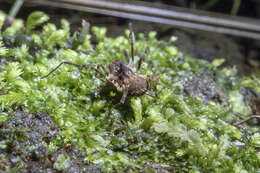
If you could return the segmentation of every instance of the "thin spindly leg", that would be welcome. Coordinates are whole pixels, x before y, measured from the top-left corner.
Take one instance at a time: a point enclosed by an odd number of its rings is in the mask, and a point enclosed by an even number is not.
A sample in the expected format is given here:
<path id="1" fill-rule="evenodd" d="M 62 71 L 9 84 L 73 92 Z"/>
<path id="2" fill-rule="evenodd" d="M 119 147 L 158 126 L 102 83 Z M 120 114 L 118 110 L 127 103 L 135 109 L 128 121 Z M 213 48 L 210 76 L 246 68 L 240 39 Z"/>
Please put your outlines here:
<path id="1" fill-rule="evenodd" d="M 104 77 L 105 77 L 105 75 L 97 69 L 91 66 L 83 64 L 77 64 L 65 61 L 61 63 L 55 68 L 51 71 L 45 76 L 41 77 L 44 78 L 46 78 L 47 77 L 59 68 L 61 65 L 66 64 L 75 66 L 79 68 L 88 68 L 93 70 L 97 73 Z M 100 80 L 104 81 L 103 79 L 99 78 Z"/>
<path id="2" fill-rule="evenodd" d="M 127 63 L 128 65 L 129 63 L 129 57 L 127 52 L 124 48 L 123 52 L 125 59 Z"/>
<path id="3" fill-rule="evenodd" d="M 138 64 L 137 72 L 138 71 L 139 71 L 141 67 L 142 63 L 143 62 L 145 57 L 149 52 L 150 49 L 147 45 L 145 52 L 146 53 L 141 54 L 140 57 Z"/>
<path id="4" fill-rule="evenodd" d="M 101 71 L 98 69 L 102 68 L 103 72 L 106 74 L 107 77 L 109 74 L 107 70 L 106 70 L 103 64 L 98 64 L 97 67 L 98 70 Z"/>
<path id="5" fill-rule="evenodd" d="M 146 93 L 145 94 L 156 99 L 158 98 L 158 96 L 157 87 L 155 86 L 151 89 L 154 91 L 155 95 L 153 95 Z"/>
<path id="6" fill-rule="evenodd" d="M 158 79 L 152 75 L 147 75 L 147 77 L 151 83 L 150 84 L 149 90 L 153 90 L 155 94 L 155 96 L 145 93 L 145 94 L 154 98 L 158 98 L 158 94 L 157 89 Z"/>
<path id="7" fill-rule="evenodd" d="M 101 84 L 98 89 L 97 91 L 97 95 L 101 95 L 100 94 L 103 88 L 109 84 L 109 83 L 110 82 L 106 81 L 102 83 Z"/>
<path id="8" fill-rule="evenodd" d="M 125 100 L 128 94 L 128 88 L 125 88 L 123 91 L 123 96 L 121 97 L 120 104 L 124 104 L 125 102 Z"/>
<path id="9" fill-rule="evenodd" d="M 147 95 L 153 98 L 157 98 L 158 97 L 147 93 L 144 94 Z"/>
<path id="10" fill-rule="evenodd" d="M 155 98 L 158 98 L 158 93 L 156 85 L 154 88 L 155 96 Z"/>
<path id="11" fill-rule="evenodd" d="M 145 57 L 145 54 L 143 52 L 140 56 L 140 58 L 138 64 L 137 71 L 139 71 L 141 67 L 141 65 Z"/>
<path id="12" fill-rule="evenodd" d="M 131 51 L 132 63 L 134 63 L 134 38 L 132 24 L 133 23 L 129 23 L 129 27 L 130 31 L 129 38 L 130 39 Z"/>

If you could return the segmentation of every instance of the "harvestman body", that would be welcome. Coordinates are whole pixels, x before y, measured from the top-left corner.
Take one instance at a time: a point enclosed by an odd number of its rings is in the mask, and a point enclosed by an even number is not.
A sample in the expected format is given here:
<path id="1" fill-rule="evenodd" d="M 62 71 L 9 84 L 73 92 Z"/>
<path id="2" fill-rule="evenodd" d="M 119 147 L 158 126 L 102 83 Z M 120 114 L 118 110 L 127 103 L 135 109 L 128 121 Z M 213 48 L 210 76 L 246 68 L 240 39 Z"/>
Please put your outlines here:
<path id="1" fill-rule="evenodd" d="M 157 88 L 156 90 L 157 82 L 157 78 L 151 75 L 144 75 L 137 73 L 140 69 L 145 56 L 149 51 L 149 47 L 146 48 L 145 53 L 141 55 L 138 64 L 137 68 L 135 67 L 134 60 L 134 49 L 132 25 L 130 23 L 130 32 L 129 36 L 131 47 L 131 61 L 130 63 L 128 54 L 126 50 L 123 51 L 125 59 L 127 63 L 126 65 L 122 60 L 118 59 L 114 60 L 109 66 L 109 72 L 102 64 L 98 64 L 96 68 L 89 65 L 81 64 L 77 64 L 70 62 L 65 61 L 61 63 L 55 68 L 47 75 L 42 78 L 48 77 L 52 73 L 58 69 L 62 64 L 66 64 L 75 66 L 79 68 L 88 68 L 93 70 L 103 78 L 97 77 L 104 82 L 100 86 L 99 92 L 104 86 L 111 84 L 115 86 L 118 92 L 124 93 L 121 98 L 119 104 L 124 104 L 125 100 L 127 96 L 139 96 L 145 94 L 155 98 L 157 98 Z M 149 90 L 154 90 L 155 96 L 150 95 L 146 93 Z"/>

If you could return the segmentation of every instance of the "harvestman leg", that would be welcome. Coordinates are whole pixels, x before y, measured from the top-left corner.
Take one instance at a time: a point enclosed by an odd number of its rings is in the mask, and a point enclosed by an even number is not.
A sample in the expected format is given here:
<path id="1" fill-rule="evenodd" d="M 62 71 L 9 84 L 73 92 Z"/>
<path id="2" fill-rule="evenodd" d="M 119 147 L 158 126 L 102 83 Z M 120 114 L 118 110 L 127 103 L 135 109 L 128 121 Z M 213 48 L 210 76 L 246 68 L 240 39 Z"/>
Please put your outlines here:
<path id="1" fill-rule="evenodd" d="M 99 95 L 100 94 L 102 89 L 107 85 L 108 85 L 109 82 L 107 80 L 102 83 L 101 84 L 98 88 L 97 91 L 97 95 Z M 109 74 L 107 70 L 106 69 L 103 64 L 98 64 L 97 67 L 98 71 L 101 67 L 106 76 L 109 76 Z"/>
<path id="2" fill-rule="evenodd" d="M 131 51 L 132 63 L 134 63 L 134 38 L 132 25 L 133 24 L 129 23 L 130 32 L 129 36 L 131 48 Z M 139 59 L 137 71 L 140 70 L 141 66 L 142 63 L 145 57 L 149 52 L 150 49 L 147 45 L 145 52 L 145 53 L 140 56 L 140 61 Z M 126 59 L 129 59 L 128 56 L 127 52 L 126 51 L 124 52 Z"/>
<path id="3" fill-rule="evenodd" d="M 110 75 L 109 74 L 107 70 L 106 69 L 103 64 L 98 64 L 97 66 L 97 70 L 101 71 L 100 70 L 101 67 L 106 76 Z"/>
<path id="4" fill-rule="evenodd" d="M 124 104 L 126 98 L 128 94 L 128 88 L 126 88 L 123 90 L 123 94 L 120 100 L 120 104 Z"/>
<path id="5" fill-rule="evenodd" d="M 145 52 L 145 54 L 144 52 L 141 56 L 140 54 L 140 59 L 138 63 L 138 66 L 137 71 L 139 71 L 141 67 L 142 63 L 144 60 L 145 56 L 149 53 L 150 49 L 149 46 L 147 46 Z M 147 95 L 154 98 L 158 98 L 157 88 L 155 86 L 153 89 L 155 93 L 155 96 L 151 95 L 152 94 L 144 93 Z"/>
<path id="6" fill-rule="evenodd" d="M 51 71 L 45 76 L 44 76 L 41 78 L 46 78 L 47 77 L 55 71 L 62 65 L 65 64 L 72 65 L 79 68 L 86 68 L 94 70 L 94 71 L 104 77 L 106 77 L 103 73 L 96 68 L 88 65 L 82 64 L 77 64 L 65 61 L 61 63 L 55 68 Z M 104 80 L 98 77 L 100 80 L 104 81 Z"/>
<path id="7" fill-rule="evenodd" d="M 145 52 L 146 53 L 141 54 L 140 57 L 138 64 L 137 72 L 138 71 L 139 71 L 141 67 L 142 63 L 144 60 L 145 56 L 149 53 L 150 49 L 147 45 Z"/>
<path id="8" fill-rule="evenodd" d="M 130 61 L 129 62 L 129 57 L 127 52 L 124 48 L 123 52 L 125 59 L 127 63 L 128 65 Z"/>
<path id="9" fill-rule="evenodd" d="M 147 95 L 153 98 L 157 98 L 158 97 L 147 93 L 144 94 Z"/>
<path id="10" fill-rule="evenodd" d="M 109 82 L 107 81 L 105 81 L 102 83 L 101 84 L 98 88 L 97 91 L 97 95 L 100 95 L 101 92 L 104 87 L 108 85 Z"/>
<path id="11" fill-rule="evenodd" d="M 157 88 L 156 87 L 154 88 L 153 89 L 155 93 L 155 96 L 147 93 L 144 94 L 147 95 L 153 98 L 157 99 L 158 97 Z"/>
<path id="12" fill-rule="evenodd" d="M 157 78 L 156 80 L 156 84 L 155 86 L 154 84 L 153 90 L 155 94 L 155 97 L 153 98 L 158 98 L 158 93 L 156 85 L 157 86 Z"/>
<path id="13" fill-rule="evenodd" d="M 134 39 L 133 36 L 134 38 L 133 32 L 132 23 L 129 23 L 130 34 L 129 35 L 130 43 L 131 47 L 131 51 L 132 63 L 134 63 L 134 44 L 133 41 L 134 43 Z"/>
<path id="14" fill-rule="evenodd" d="M 152 80 L 156 82 L 155 84 L 151 89 L 154 91 L 155 95 L 156 96 L 151 95 L 147 93 L 144 93 L 147 95 L 154 98 L 158 98 L 158 93 L 156 85 L 157 87 L 157 80 L 154 76 L 153 78 L 153 75 L 148 75 L 147 77 L 151 79 L 149 80 Z"/>

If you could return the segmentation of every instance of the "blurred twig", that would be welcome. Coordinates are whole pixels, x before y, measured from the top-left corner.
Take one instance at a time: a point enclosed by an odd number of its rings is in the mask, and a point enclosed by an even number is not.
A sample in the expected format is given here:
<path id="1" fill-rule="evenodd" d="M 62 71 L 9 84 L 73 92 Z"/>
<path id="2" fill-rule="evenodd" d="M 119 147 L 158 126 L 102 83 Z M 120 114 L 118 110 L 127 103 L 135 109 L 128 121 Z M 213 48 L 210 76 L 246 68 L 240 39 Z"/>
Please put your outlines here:
<path id="1" fill-rule="evenodd" d="M 11 9 L 9 13 L 9 16 L 13 18 L 16 16 L 24 2 L 24 0 L 16 0 Z"/>
<path id="2" fill-rule="evenodd" d="M 256 39 L 260 39 L 260 21 L 248 18 L 225 15 L 222 14 L 182 8 L 171 6 L 160 5 L 152 3 L 146 3 L 138 1 L 133 0 L 129 1 L 123 0 L 24 0 L 30 4 L 44 5 L 48 6 L 52 6 L 96 13 L 118 17 L 153 22 L 171 25 L 179 27 L 183 27 L 195 29 L 220 33 L 228 34 Z"/>
<path id="3" fill-rule="evenodd" d="M 259 118 L 260 120 L 260 115 L 252 115 L 250 116 L 244 120 L 236 122 L 235 124 L 234 122 L 234 126 L 238 126 L 254 118 Z"/>

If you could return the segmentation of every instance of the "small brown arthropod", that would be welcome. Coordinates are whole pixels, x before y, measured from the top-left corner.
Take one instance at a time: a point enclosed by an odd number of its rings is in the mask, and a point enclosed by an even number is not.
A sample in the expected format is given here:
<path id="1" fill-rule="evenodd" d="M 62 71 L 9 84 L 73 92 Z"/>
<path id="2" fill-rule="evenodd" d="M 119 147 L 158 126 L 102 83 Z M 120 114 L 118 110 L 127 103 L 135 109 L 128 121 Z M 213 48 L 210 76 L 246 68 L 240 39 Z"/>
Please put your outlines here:
<path id="1" fill-rule="evenodd" d="M 47 77 L 56 70 L 63 64 L 67 64 L 75 66 L 81 68 L 88 68 L 93 70 L 103 78 L 97 77 L 104 82 L 101 85 L 99 90 L 105 86 L 111 84 L 115 86 L 118 92 L 120 92 L 123 94 L 119 103 L 120 104 L 124 104 L 125 100 L 127 96 L 139 96 L 145 94 L 155 98 L 157 98 L 157 88 L 156 90 L 157 82 L 157 78 L 151 75 L 144 75 L 137 73 L 140 69 L 145 56 L 149 51 L 149 47 L 146 48 L 145 53 L 141 55 L 136 69 L 134 62 L 134 52 L 133 33 L 131 23 L 130 26 L 130 32 L 129 36 L 131 47 L 131 62 L 130 62 L 128 54 L 126 50 L 123 51 L 127 64 L 125 64 L 122 60 L 118 59 L 114 60 L 109 66 L 109 71 L 101 64 L 97 64 L 97 68 L 87 65 L 81 64 L 77 64 L 70 62 L 65 61 L 61 63 L 48 74 L 43 78 Z M 155 96 L 150 95 L 146 93 L 149 90 L 154 90 Z M 103 70 L 101 72 L 100 68 Z"/>

